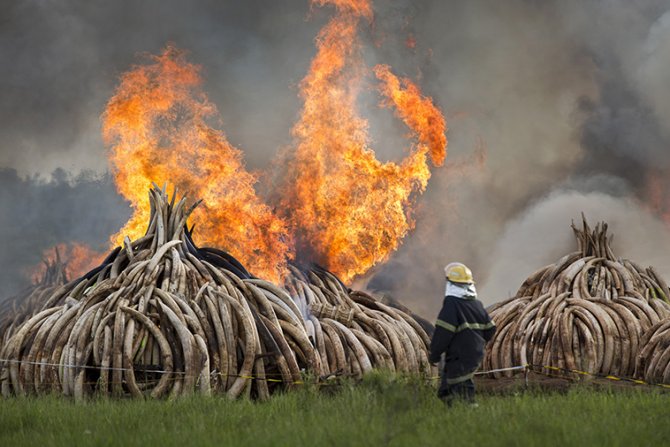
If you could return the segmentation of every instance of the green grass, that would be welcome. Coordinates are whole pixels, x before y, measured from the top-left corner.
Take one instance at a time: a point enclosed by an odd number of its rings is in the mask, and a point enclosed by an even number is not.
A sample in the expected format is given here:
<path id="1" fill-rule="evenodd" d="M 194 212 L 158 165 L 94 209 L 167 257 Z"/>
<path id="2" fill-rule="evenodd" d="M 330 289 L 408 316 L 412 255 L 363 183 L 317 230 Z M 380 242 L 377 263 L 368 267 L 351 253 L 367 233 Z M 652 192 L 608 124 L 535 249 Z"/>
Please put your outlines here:
<path id="1" fill-rule="evenodd" d="M 312 387 L 274 396 L 269 402 L 231 401 L 221 397 L 209 398 L 196 397 L 171 401 L 91 400 L 80 404 L 58 397 L 46 397 L 0 400 L 0 446 L 34 445 L 38 446 L 117 445 L 146 447 L 156 445 L 268 446 L 411 445 L 439 446 L 558 445 L 599 445 L 608 446 L 667 445 L 670 439 L 670 394 L 643 389 L 626 391 L 595 391 L 579 387 L 562 394 L 531 391 L 505 396 L 478 396 L 479 408 L 458 405 L 448 409 L 435 397 L 433 389 L 410 379 L 393 379 L 384 375 L 373 375 L 357 386 L 348 383 L 319 392 Z"/>

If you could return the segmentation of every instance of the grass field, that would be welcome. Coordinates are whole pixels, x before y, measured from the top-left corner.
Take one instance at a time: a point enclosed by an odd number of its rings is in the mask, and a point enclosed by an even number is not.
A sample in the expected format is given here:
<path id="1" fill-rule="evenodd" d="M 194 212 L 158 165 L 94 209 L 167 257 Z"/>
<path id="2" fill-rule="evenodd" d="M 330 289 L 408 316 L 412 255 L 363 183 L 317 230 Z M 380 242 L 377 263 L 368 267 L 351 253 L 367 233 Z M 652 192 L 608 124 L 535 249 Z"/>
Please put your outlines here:
<path id="1" fill-rule="evenodd" d="M 410 379 L 395 379 L 382 375 L 369 377 L 358 385 L 346 383 L 319 391 L 312 387 L 274 396 L 269 402 L 231 401 L 220 397 L 210 398 L 196 397 L 172 401 L 94 400 L 78 404 L 60 397 L 47 397 L 0 400 L 0 446 L 32 445 L 36 446 L 119 445 L 130 446 L 177 445 L 246 446 L 337 446 L 342 445 L 405 446 L 592 445 L 613 446 L 666 445 L 670 442 L 670 394 L 644 388 L 624 391 L 595 391 L 578 387 L 566 393 L 544 393 L 529 391 L 505 395 L 478 395 L 478 409 L 460 405 L 447 409 L 435 396 L 432 388 Z"/>

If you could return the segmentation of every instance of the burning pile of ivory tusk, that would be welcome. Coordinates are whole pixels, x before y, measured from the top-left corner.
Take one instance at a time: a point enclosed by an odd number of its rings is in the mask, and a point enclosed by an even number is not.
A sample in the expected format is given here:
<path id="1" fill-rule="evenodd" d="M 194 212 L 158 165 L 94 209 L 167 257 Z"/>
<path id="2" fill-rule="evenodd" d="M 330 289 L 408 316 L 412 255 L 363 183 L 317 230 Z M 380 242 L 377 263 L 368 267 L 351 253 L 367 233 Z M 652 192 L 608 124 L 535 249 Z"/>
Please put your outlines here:
<path id="1" fill-rule="evenodd" d="M 3 320 L 0 350 L 0 381 L 3 396 L 49 393 L 59 393 L 79 399 L 89 395 L 146 397 L 161 398 L 200 393 L 206 395 L 213 393 L 266 399 L 276 389 L 293 387 L 307 375 L 317 379 L 337 374 L 358 377 L 376 367 L 399 372 L 432 373 L 427 356 L 430 336 L 406 311 L 386 305 L 372 295 L 347 289 L 333 274 L 318 268 L 303 269 L 293 266 L 284 287 L 253 277 L 239 262 L 221 250 L 195 247 L 185 223 L 194 206 L 187 208 L 185 197 L 177 202 L 156 186 L 150 192 L 152 212 L 146 236 L 132 242 L 127 238 L 100 266 L 75 281 L 33 291 L 29 306 L 16 307 Z"/>
<path id="2" fill-rule="evenodd" d="M 40 281 L 15 296 L 0 302 L 0 347 L 4 345 L 9 337 L 14 333 L 14 329 L 19 326 L 38 309 L 42 307 L 48 297 L 55 293 L 57 289 L 67 283 L 67 279 L 65 265 L 62 261 L 56 248 L 54 260 L 44 259 L 45 269 Z"/>
<path id="3" fill-rule="evenodd" d="M 670 317 L 669 290 L 665 282 L 652 267 L 644 269 L 632 261 L 615 257 L 610 246 L 612 238 L 607 236 L 607 223 L 599 224 L 592 230 L 583 218 L 583 229 L 572 226 L 578 242 L 578 250 L 539 270 L 526 279 L 514 297 L 493 306 L 488 310 L 497 324 L 497 333 L 487 348 L 483 366 L 484 370 L 510 367 L 519 365 L 548 366 L 566 371 L 571 370 L 597 374 L 631 377 L 642 371 L 639 364 L 649 347 L 649 330 L 665 328 L 665 340 L 670 340 L 667 321 Z M 668 378 L 668 363 L 670 350 L 666 356 L 654 358 L 665 361 L 665 378 Z M 497 372 L 494 377 L 509 376 L 511 372 Z"/>

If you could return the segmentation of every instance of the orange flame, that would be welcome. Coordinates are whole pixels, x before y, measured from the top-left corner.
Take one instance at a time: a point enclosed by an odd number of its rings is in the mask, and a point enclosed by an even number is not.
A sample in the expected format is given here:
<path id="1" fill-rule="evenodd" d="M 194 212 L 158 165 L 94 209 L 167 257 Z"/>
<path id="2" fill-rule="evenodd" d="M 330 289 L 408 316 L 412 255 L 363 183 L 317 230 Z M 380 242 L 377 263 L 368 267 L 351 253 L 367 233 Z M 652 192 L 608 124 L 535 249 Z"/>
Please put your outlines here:
<path id="1" fill-rule="evenodd" d="M 445 162 L 447 141 L 445 118 L 429 97 L 423 97 L 419 88 L 408 79 L 399 79 L 391 73 L 390 68 L 386 65 L 377 65 L 374 69 L 376 76 L 383 83 L 380 87 L 381 92 L 389 99 L 384 104 L 388 106 L 396 106 L 397 114 L 416 135 L 421 146 L 425 145 L 429 150 L 434 164 L 439 167 Z"/>
<path id="2" fill-rule="evenodd" d="M 108 253 L 103 252 L 99 252 L 93 249 L 89 246 L 82 243 L 73 242 L 69 243 L 60 243 L 44 251 L 42 257 L 45 262 L 31 269 L 30 275 L 34 283 L 40 282 L 44 276 L 46 271 L 46 264 L 53 265 L 59 263 L 63 264 L 67 278 L 72 279 L 78 278 L 95 267 L 102 263 Z"/>
<path id="3" fill-rule="evenodd" d="M 258 275 L 277 281 L 285 270 L 287 257 L 291 256 L 290 241 L 287 235 L 286 224 L 272 213 L 271 209 L 258 198 L 254 189 L 257 178 L 245 170 L 241 152 L 230 144 L 223 133 L 209 126 L 208 120 L 218 119 L 218 112 L 201 89 L 199 67 L 187 62 L 183 53 L 170 45 L 158 56 L 151 56 L 148 65 L 138 66 L 123 75 L 115 95 L 111 98 L 103 115 L 103 136 L 110 147 L 110 157 L 118 190 L 130 203 L 135 213 L 112 241 L 119 245 L 126 234 L 132 239 L 143 235 L 150 216 L 150 207 L 146 195 L 152 182 L 171 184 L 194 199 L 203 199 L 203 204 L 196 209 L 191 219 L 199 227 L 194 235 L 198 243 L 224 248 Z"/>
<path id="4" fill-rule="evenodd" d="M 413 50 L 416 49 L 417 43 L 416 39 L 413 34 L 409 34 L 406 39 L 405 42 L 406 47 Z"/>
<path id="5" fill-rule="evenodd" d="M 295 242 L 291 236 L 298 238 L 300 251 L 348 281 L 388 258 L 413 226 L 412 207 L 415 196 L 425 190 L 430 174 L 427 159 L 429 154 L 435 166 L 441 166 L 446 155 L 445 119 L 429 97 L 424 97 L 418 87 L 409 80 L 397 78 L 387 66 L 379 65 L 374 69 L 386 107 L 394 107 L 417 141 L 401 163 L 379 162 L 370 147 L 366 120 L 357 114 L 356 101 L 363 79 L 369 72 L 362 60 L 357 34 L 359 19 L 374 20 L 369 0 L 312 0 L 312 6 L 334 5 L 337 13 L 317 35 L 317 53 L 300 87 L 304 104 L 301 116 L 293 129 L 296 145 L 279 202 L 283 218 L 277 216 L 257 196 L 253 188 L 258 178 L 245 170 L 240 151 L 230 145 L 221 131 L 213 129 L 207 122 L 218 117 L 218 113 L 201 89 L 200 68 L 187 62 L 183 53 L 170 46 L 160 55 L 150 57 L 148 65 L 135 67 L 124 75 L 103 116 L 103 136 L 110 147 L 110 157 L 119 192 L 130 201 L 134 211 L 132 218 L 112 240 L 118 245 L 125 234 L 134 239 L 142 235 L 151 213 L 145 192 L 151 183 L 169 183 L 205 203 L 194 212 L 198 242 L 226 249 L 260 276 L 276 281 L 284 275 L 287 260 L 293 257 Z"/>
<path id="6" fill-rule="evenodd" d="M 429 151 L 435 165 L 441 165 L 446 155 L 445 119 L 429 98 L 423 97 L 419 89 L 408 80 L 396 78 L 385 65 L 374 69 L 382 84 L 380 90 L 387 98 L 385 105 L 392 105 L 420 142 L 401 163 L 383 163 L 377 160 L 369 144 L 367 121 L 356 113 L 356 100 L 366 69 L 360 55 L 357 28 L 360 17 L 372 21 L 372 10 L 369 1 L 315 0 L 316 5 L 334 4 L 338 12 L 320 32 L 316 40 L 317 52 L 308 74 L 301 83 L 301 94 L 304 104 L 301 116 L 293 131 L 296 141 L 295 153 L 291 162 L 282 209 L 287 210 L 286 217 L 299 240 L 300 248 L 346 281 L 369 270 L 372 266 L 387 259 L 414 225 L 411 208 L 415 194 L 425 190 L 430 173 L 426 158 Z"/>

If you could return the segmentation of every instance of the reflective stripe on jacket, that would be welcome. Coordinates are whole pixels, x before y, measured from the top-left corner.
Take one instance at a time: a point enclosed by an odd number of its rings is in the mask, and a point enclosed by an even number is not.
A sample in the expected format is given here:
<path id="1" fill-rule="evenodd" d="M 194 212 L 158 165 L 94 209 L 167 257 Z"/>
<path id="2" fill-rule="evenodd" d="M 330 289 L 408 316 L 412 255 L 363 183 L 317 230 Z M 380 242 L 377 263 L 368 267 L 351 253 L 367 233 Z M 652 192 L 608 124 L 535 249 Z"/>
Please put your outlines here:
<path id="1" fill-rule="evenodd" d="M 495 332 L 495 325 L 481 303 L 477 299 L 458 298 L 454 296 L 446 296 L 436 322 L 431 344 L 430 362 L 435 363 L 439 362 L 441 355 L 445 353 L 445 371 L 447 384 L 455 384 L 470 379 L 481 363 L 483 358 L 485 345 L 492 337 Z"/>

